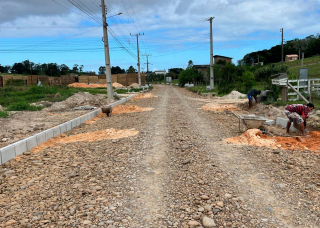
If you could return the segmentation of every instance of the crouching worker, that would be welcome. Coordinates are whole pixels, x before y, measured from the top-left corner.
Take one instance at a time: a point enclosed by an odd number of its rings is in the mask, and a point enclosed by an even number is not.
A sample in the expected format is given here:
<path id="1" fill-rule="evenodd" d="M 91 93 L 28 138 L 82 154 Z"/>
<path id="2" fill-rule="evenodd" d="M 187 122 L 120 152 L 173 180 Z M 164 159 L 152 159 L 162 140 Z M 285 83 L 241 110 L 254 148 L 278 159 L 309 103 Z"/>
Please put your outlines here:
<path id="1" fill-rule="evenodd" d="M 252 89 L 247 93 L 247 96 L 249 100 L 249 108 L 251 108 L 253 104 L 253 98 L 255 99 L 256 103 L 258 103 L 257 96 L 258 95 L 262 94 L 261 93 L 261 92 L 260 90 Z"/>
<path id="2" fill-rule="evenodd" d="M 305 131 L 306 127 L 306 118 L 310 117 L 308 116 L 309 112 L 313 110 L 314 109 L 314 105 L 311 103 L 306 104 L 308 105 L 296 104 L 288 105 L 285 109 L 285 113 L 289 119 L 287 126 L 286 133 L 289 133 L 289 130 L 292 122 L 295 121 L 296 121 L 299 126 L 303 136 L 307 135 Z"/>

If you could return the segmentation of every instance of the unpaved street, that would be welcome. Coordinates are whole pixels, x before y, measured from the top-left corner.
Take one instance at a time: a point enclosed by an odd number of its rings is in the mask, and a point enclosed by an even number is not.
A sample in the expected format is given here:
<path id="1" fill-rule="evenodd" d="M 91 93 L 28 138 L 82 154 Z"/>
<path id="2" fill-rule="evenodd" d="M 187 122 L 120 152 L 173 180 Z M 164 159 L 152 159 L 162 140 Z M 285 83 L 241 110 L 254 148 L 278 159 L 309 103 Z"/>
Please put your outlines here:
<path id="1" fill-rule="evenodd" d="M 90 142 L 85 141 L 54 145 L 38 152 L 29 152 L 15 160 L 9 162 L 1 166 L 0 227 L 118 227 L 150 227 L 154 228 L 171 227 L 320 227 L 320 175 L 319 154 L 310 151 L 274 149 L 252 146 L 228 144 L 222 140 L 240 135 L 235 117 L 224 112 L 218 113 L 201 110 L 202 105 L 209 103 L 206 99 L 181 88 L 157 84 L 152 92 L 155 98 L 133 100 L 127 103 L 146 108 L 155 108 L 150 111 L 118 114 L 111 117 L 103 117 L 90 124 L 83 124 L 67 133 L 68 136 L 114 128 L 119 130 L 132 129 L 139 131 L 138 135 L 117 139 L 108 139 Z"/>

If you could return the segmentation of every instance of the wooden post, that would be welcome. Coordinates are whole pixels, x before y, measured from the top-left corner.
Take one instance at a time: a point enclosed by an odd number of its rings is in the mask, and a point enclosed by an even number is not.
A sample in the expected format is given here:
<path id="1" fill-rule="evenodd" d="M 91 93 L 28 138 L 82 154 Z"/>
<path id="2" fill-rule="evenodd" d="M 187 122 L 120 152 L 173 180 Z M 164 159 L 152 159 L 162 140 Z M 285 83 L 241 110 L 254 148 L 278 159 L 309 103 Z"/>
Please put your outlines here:
<path id="1" fill-rule="evenodd" d="M 313 82 L 314 81 L 310 80 L 310 86 L 309 99 L 310 104 L 312 101 L 312 94 L 313 86 Z"/>
<path id="2" fill-rule="evenodd" d="M 282 96 L 281 97 L 282 101 L 287 102 L 288 100 L 288 95 L 287 97 L 288 89 L 286 86 L 282 86 L 282 91 L 281 89 L 282 93 Z"/>

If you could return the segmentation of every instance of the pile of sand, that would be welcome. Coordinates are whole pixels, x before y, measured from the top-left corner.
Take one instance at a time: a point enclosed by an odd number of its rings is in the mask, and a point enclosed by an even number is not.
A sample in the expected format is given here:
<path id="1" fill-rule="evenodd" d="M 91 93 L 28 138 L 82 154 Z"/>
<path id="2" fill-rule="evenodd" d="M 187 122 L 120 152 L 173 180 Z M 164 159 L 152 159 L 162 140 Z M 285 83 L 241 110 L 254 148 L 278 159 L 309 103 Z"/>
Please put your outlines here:
<path id="1" fill-rule="evenodd" d="M 105 96 L 104 94 L 99 94 L 93 95 L 87 92 L 80 92 L 73 95 L 65 100 L 61 102 L 56 102 L 51 106 L 43 110 L 52 112 L 61 111 L 62 111 L 75 108 L 76 107 L 88 105 L 98 107 L 96 106 L 100 106 L 104 103 L 106 103 Z"/>
<path id="2" fill-rule="evenodd" d="M 31 150 L 33 152 L 38 152 L 56 144 L 61 143 L 69 143 L 83 141 L 87 141 L 89 142 L 102 140 L 107 139 L 116 139 L 133 136 L 137 135 L 139 132 L 132 129 L 119 130 L 111 128 L 106 130 L 101 131 L 91 132 L 75 135 L 67 136 L 64 134 L 62 134 L 54 138 L 49 139 L 47 142 L 43 143 L 36 147 Z"/>
<path id="3" fill-rule="evenodd" d="M 139 94 L 135 97 L 131 100 L 139 99 L 152 98 L 158 97 L 153 95 L 154 94 L 148 93 L 144 93 L 146 94 Z"/>
<path id="4" fill-rule="evenodd" d="M 255 146 L 273 148 L 282 148 L 288 150 L 309 150 L 317 152 L 320 152 L 320 132 L 315 131 L 309 133 L 309 137 L 272 137 L 265 135 L 263 135 L 259 129 L 249 129 L 240 136 L 232 138 L 227 139 L 224 141 L 234 144 L 254 145 Z"/>
<path id="5" fill-rule="evenodd" d="M 139 84 L 135 83 L 131 84 L 129 87 L 135 88 L 139 88 Z"/>
<path id="6" fill-rule="evenodd" d="M 115 82 L 111 84 L 113 85 L 112 86 L 116 88 L 117 89 L 126 88 L 126 87 L 119 83 Z"/>
<path id="7" fill-rule="evenodd" d="M 232 91 L 231 93 L 220 98 L 223 99 L 242 99 L 247 97 L 246 94 L 243 94 L 237 91 Z"/>
<path id="8" fill-rule="evenodd" d="M 71 83 L 73 84 L 69 84 L 68 87 L 83 88 L 105 88 L 108 86 L 105 84 L 89 84 L 89 85 L 85 83 Z"/>
<path id="9" fill-rule="evenodd" d="M 237 111 L 241 110 L 237 107 L 231 104 L 219 104 L 213 103 L 209 103 L 203 106 L 202 107 L 203 110 L 208 111 L 220 112 L 227 111 Z"/>
<path id="10" fill-rule="evenodd" d="M 257 115 L 262 114 L 264 114 L 266 118 L 273 119 L 275 120 L 278 116 L 279 117 L 287 118 L 284 112 L 284 108 L 286 107 L 279 107 L 279 108 L 272 105 L 266 105 L 262 103 L 255 104 L 255 102 L 251 109 L 249 109 L 248 104 L 247 102 L 243 104 L 239 104 L 239 107 L 243 110 L 250 111 L 248 112 L 253 113 Z"/>
<path id="11" fill-rule="evenodd" d="M 99 115 L 85 122 L 85 124 L 89 125 L 94 123 L 99 119 L 107 115 L 105 114 L 107 113 L 100 113 Z"/>
<path id="12" fill-rule="evenodd" d="M 135 105 L 131 105 L 127 104 L 128 105 L 119 105 L 112 109 L 112 115 L 120 114 L 125 113 L 132 113 L 137 112 L 150 111 L 154 109 L 155 108 L 142 108 Z"/>

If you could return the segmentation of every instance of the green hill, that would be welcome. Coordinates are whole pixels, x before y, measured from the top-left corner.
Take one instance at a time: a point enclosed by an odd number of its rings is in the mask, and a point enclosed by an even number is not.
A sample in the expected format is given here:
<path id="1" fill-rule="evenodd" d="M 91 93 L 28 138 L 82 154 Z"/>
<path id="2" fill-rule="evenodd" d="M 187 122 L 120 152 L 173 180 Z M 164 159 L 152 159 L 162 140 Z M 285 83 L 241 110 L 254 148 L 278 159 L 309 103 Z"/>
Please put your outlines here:
<path id="1" fill-rule="evenodd" d="M 298 79 L 299 75 L 299 69 L 302 68 L 308 68 L 309 70 L 309 78 L 320 78 L 320 56 L 312 56 L 314 57 L 306 58 L 303 61 L 303 66 L 301 66 L 302 60 L 298 60 L 290 62 L 284 62 L 284 66 L 285 65 L 289 67 L 289 70 L 290 78 L 294 79 Z M 282 63 L 277 63 L 273 65 L 279 65 Z"/>

